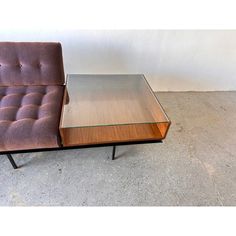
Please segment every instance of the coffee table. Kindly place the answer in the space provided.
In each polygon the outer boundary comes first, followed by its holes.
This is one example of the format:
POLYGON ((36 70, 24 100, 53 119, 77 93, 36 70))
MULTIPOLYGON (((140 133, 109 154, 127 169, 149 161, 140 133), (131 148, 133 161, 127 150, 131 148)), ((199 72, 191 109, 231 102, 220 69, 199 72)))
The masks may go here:
POLYGON ((170 121, 164 111, 144 76, 145 75, 122 75, 106 74, 104 75, 74 74, 67 75, 66 87, 64 96, 60 124, 59 128, 63 147, 81 147, 104 146, 113 145, 112 160, 115 156, 115 149, 117 145, 160 142, 166 137, 170 125, 170 121))

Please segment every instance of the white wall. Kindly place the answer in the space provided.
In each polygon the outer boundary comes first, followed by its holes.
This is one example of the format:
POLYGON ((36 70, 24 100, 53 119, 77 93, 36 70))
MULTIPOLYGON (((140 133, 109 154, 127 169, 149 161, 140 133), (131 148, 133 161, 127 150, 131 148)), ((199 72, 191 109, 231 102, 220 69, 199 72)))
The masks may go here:
POLYGON ((65 71, 67 73, 144 73, 155 91, 186 91, 190 90, 197 91, 220 90, 236 90, 236 31, 226 31, 166 30, 128 30, 107 31, 91 30, 43 30, 14 30, 0 29, 0 41, 61 41, 63 48, 65 71))

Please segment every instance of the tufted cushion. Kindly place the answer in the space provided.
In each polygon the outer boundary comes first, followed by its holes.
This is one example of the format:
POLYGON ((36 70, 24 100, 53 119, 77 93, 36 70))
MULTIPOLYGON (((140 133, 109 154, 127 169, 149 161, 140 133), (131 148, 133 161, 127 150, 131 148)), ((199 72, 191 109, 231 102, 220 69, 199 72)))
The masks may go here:
POLYGON ((62 55, 62 49, 60 43, 52 43, 44 42, 46 43, 32 42, 0 42, 0 86, 27 85, 60 85, 64 84, 64 73, 62 55))
POLYGON ((12 150, 29 149, 50 147, 54 147, 58 146, 58 130, 61 108, 63 92, 63 86, 13 86, 7 87, 0 87, 0 151, 12 150))

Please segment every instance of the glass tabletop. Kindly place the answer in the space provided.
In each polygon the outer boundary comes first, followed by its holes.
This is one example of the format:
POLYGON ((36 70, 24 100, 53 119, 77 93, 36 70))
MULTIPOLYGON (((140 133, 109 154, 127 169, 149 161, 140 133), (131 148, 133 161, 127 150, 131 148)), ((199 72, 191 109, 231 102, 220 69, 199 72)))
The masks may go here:
POLYGON ((67 77, 66 86, 66 90, 63 107, 60 128, 86 127, 137 124, 153 124, 170 122, 146 80, 144 75, 91 75, 69 74, 67 77))

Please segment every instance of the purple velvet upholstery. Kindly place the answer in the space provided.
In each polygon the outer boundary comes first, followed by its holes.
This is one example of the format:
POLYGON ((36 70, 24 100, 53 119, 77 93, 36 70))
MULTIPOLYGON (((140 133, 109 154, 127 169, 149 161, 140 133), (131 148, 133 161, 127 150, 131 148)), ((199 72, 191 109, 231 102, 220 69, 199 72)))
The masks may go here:
POLYGON ((57 43, 26 43, 0 42, 0 86, 27 85, 62 85, 64 82, 64 75, 61 44, 57 43))
POLYGON ((59 43, 0 43, 0 151, 29 149, 57 147, 59 138, 59 124, 62 101, 64 86, 64 75, 61 46, 59 43))

